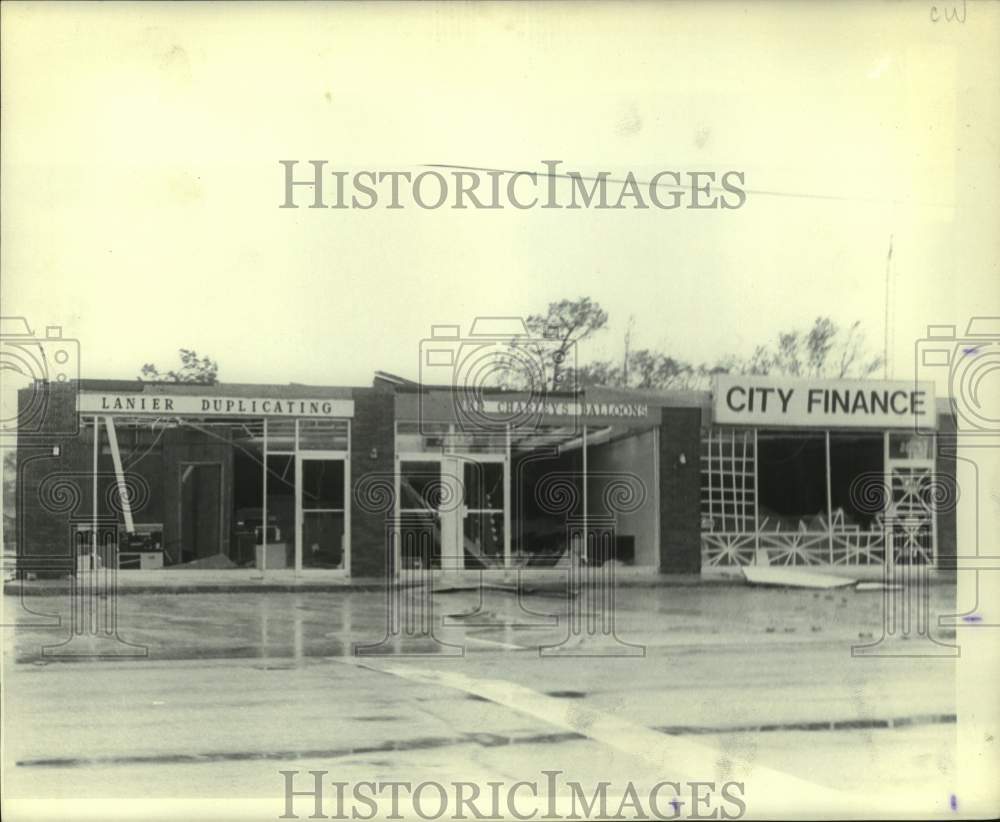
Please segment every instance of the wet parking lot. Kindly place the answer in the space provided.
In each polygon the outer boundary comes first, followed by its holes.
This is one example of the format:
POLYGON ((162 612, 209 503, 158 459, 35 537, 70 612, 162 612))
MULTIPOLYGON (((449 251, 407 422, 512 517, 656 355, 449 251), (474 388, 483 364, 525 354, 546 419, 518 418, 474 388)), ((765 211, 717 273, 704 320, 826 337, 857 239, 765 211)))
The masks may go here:
MULTIPOLYGON (((535 778, 552 767, 582 780, 630 781, 650 785, 661 779, 746 780, 749 784, 837 790, 844 784, 921 791, 946 804, 954 774, 954 658, 939 656, 854 656, 851 646, 876 645, 884 632, 881 592, 820 591, 709 586, 622 589, 614 614, 614 636, 571 634, 571 616, 587 621, 587 610, 549 593, 519 600, 507 591, 439 593, 415 625, 432 624, 434 637, 387 636, 386 597, 381 591, 265 594, 131 594, 116 600, 120 655, 100 658, 42 653, 67 641, 72 621, 64 597, 35 597, 5 600, 4 656, 7 796, 176 797, 179 783, 197 798, 257 798, 269 819, 283 811, 282 770, 326 769, 342 780, 447 778, 481 782, 535 778)), ((931 638, 914 635, 884 639, 881 648, 935 651, 931 638)), ((955 610, 948 587, 934 586, 930 603, 932 618, 955 610)), ((84 635, 68 647, 83 648, 93 640, 84 635)), ((955 641, 938 628, 937 643, 955 641)))

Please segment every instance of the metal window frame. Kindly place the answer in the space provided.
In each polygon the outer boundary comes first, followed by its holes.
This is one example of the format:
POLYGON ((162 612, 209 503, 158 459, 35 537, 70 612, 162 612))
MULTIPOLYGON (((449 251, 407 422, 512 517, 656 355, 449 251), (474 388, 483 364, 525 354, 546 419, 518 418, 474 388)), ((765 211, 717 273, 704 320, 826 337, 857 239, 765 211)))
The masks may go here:
POLYGON ((311 513, 340 513, 344 514, 343 569, 321 569, 330 572, 343 572, 344 576, 350 576, 350 548, 351 538, 350 493, 351 482, 350 450, 297 450, 294 456, 295 492, 295 530, 294 569, 297 576, 304 570, 303 561, 303 543, 304 515, 307 511, 311 513), (308 461, 344 462, 343 503, 342 508, 306 508, 303 504, 303 484, 302 480, 304 463, 308 461))
POLYGON ((347 423, 346 450, 320 449, 300 449, 299 431, 302 420, 315 418, 294 418, 293 440, 294 446, 293 451, 268 449, 270 417, 262 417, 263 427, 263 444, 262 449, 263 477, 261 565, 259 569, 263 578, 267 570, 267 539, 268 523, 267 516, 268 456, 291 456, 293 460, 295 508, 293 573, 297 577, 304 571, 311 572, 319 570, 348 578, 351 574, 352 545, 351 488, 351 468, 353 421, 349 418, 322 418, 347 423), (342 510, 344 517, 344 569, 302 569, 302 541, 303 511, 301 495, 301 463, 309 459, 344 460, 344 506, 342 510))
MULTIPOLYGON (((435 462, 442 465, 446 460, 476 462, 502 463, 504 498, 503 512, 504 532, 504 559, 503 570, 507 573, 512 567, 512 501, 511 497, 512 481, 512 447, 510 425, 505 425, 503 452, 459 452, 452 449, 447 438, 444 448, 440 450, 415 452, 399 450, 399 424, 413 422, 396 420, 393 427, 394 441, 394 499, 393 522, 395 534, 399 531, 402 512, 411 510, 403 507, 401 493, 402 462, 435 462)), ((401 546, 398 538, 393 544, 393 576, 399 578, 401 569, 401 546)), ((449 424, 449 434, 454 434, 454 424, 449 424)), ((432 568, 422 569, 432 574, 432 568)), ((461 510, 465 510, 464 497, 461 510)), ((459 523, 465 517, 458 517, 459 523)))
MULTIPOLYGON (((727 534, 727 491, 723 477, 728 462, 735 480, 736 457, 734 449, 727 455, 722 447, 728 433, 730 448, 735 449, 737 427, 710 425, 703 429, 701 440, 700 483, 701 513, 723 526, 712 530, 727 534)), ((925 468, 933 474, 938 469, 937 432, 926 434, 930 443, 930 457, 915 459, 897 459, 891 457, 890 439, 892 435, 906 433, 905 429, 861 429, 870 433, 881 434, 883 447, 882 470, 885 506, 882 511, 884 517, 892 514, 894 467, 925 468)), ((823 432, 825 473, 827 562, 834 566, 835 538, 832 503, 831 435, 842 429, 808 429, 814 433, 823 432)), ((753 515, 753 542, 755 558, 760 549, 761 536, 759 510, 759 434, 761 430, 781 433, 784 429, 764 429, 754 427, 743 431, 752 435, 753 449, 752 493, 753 515)), ((937 505, 930 504, 929 509, 929 521, 931 533, 931 567, 937 567, 939 559, 938 518, 937 505)), ((729 490, 736 525, 746 521, 746 487, 741 485, 742 502, 736 502, 737 487, 729 490)), ((746 482, 746 441, 744 441, 743 466, 740 477, 742 482, 746 482)), ((744 527, 732 533, 749 536, 751 532, 744 527)))

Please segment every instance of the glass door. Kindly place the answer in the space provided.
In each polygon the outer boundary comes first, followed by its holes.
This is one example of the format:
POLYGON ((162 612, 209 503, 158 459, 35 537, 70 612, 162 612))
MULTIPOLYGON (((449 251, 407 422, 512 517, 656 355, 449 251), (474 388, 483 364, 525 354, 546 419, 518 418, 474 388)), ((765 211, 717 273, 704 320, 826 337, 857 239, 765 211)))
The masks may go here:
POLYGON ((296 461, 296 492, 298 513, 296 534, 295 565, 296 570, 317 568, 322 569, 347 571, 349 566, 347 490, 348 486, 347 459, 337 451, 330 454, 300 452, 296 461))
POLYGON ((400 543, 396 553, 397 568, 401 571, 428 568, 449 572, 506 567, 506 462, 502 455, 478 455, 474 456, 406 454, 398 462, 398 519, 400 543))
POLYGON ((503 457, 485 459, 479 455, 475 460, 461 458, 464 500, 461 509, 461 534, 462 555, 465 569, 502 568, 506 566, 505 547, 505 506, 506 502, 505 473, 506 466, 503 457))
POLYGON ((399 541, 396 547, 395 567, 400 571, 440 568, 443 548, 441 508, 447 495, 442 478, 442 459, 420 455, 413 459, 402 458, 398 463, 398 521, 399 541))

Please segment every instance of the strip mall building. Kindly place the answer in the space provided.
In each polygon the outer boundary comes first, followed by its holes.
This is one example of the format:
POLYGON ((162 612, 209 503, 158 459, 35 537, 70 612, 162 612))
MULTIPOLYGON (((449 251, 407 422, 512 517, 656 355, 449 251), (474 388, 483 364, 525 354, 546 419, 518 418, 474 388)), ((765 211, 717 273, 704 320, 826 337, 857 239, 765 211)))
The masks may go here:
POLYGON ((260 574, 377 577, 423 568, 441 573, 549 567, 577 554, 590 563, 614 562, 623 575, 729 573, 752 562, 875 572, 885 563, 889 544, 895 560, 941 567, 955 554, 955 519, 946 489, 954 487, 954 460, 939 453, 937 433, 955 431, 951 408, 922 383, 787 380, 780 377, 719 377, 711 392, 661 392, 603 389, 541 398, 510 392, 476 394, 423 386, 380 373, 369 388, 229 384, 203 385, 94 380, 37 386, 21 391, 18 448, 17 550, 19 568, 42 576, 113 564, 126 573, 182 573, 191 568, 233 568, 233 579, 260 574), (573 537, 599 528, 614 532, 606 551, 573 537), (429 535, 429 543, 406 539, 411 530, 429 535))

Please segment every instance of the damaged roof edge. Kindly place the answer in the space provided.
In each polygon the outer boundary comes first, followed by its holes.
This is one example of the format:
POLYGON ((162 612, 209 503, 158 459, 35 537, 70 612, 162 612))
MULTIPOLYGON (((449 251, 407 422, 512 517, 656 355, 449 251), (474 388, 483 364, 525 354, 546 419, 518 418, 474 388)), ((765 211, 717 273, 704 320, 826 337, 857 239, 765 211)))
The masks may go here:
MULTIPOLYGON (((326 386, 297 383, 278 384, 264 383, 184 383, 164 381, 143 381, 136 379, 81 379, 76 382, 78 390, 154 394, 176 393, 196 395, 200 394, 245 397, 331 398, 351 398, 355 392, 381 388, 403 393, 430 391, 451 391, 453 386, 446 385, 425 385, 398 375, 379 370, 375 372, 371 386, 326 386)), ((668 389, 663 390, 593 386, 589 386, 579 391, 550 392, 551 396, 573 396, 582 393, 591 399, 609 401, 642 401, 654 406, 667 407, 697 407, 710 416, 712 408, 712 393, 708 390, 668 389)), ((951 397, 936 397, 936 408, 939 415, 956 416, 953 401, 951 397)), ((484 393, 506 393, 499 389, 486 389, 484 393)))

